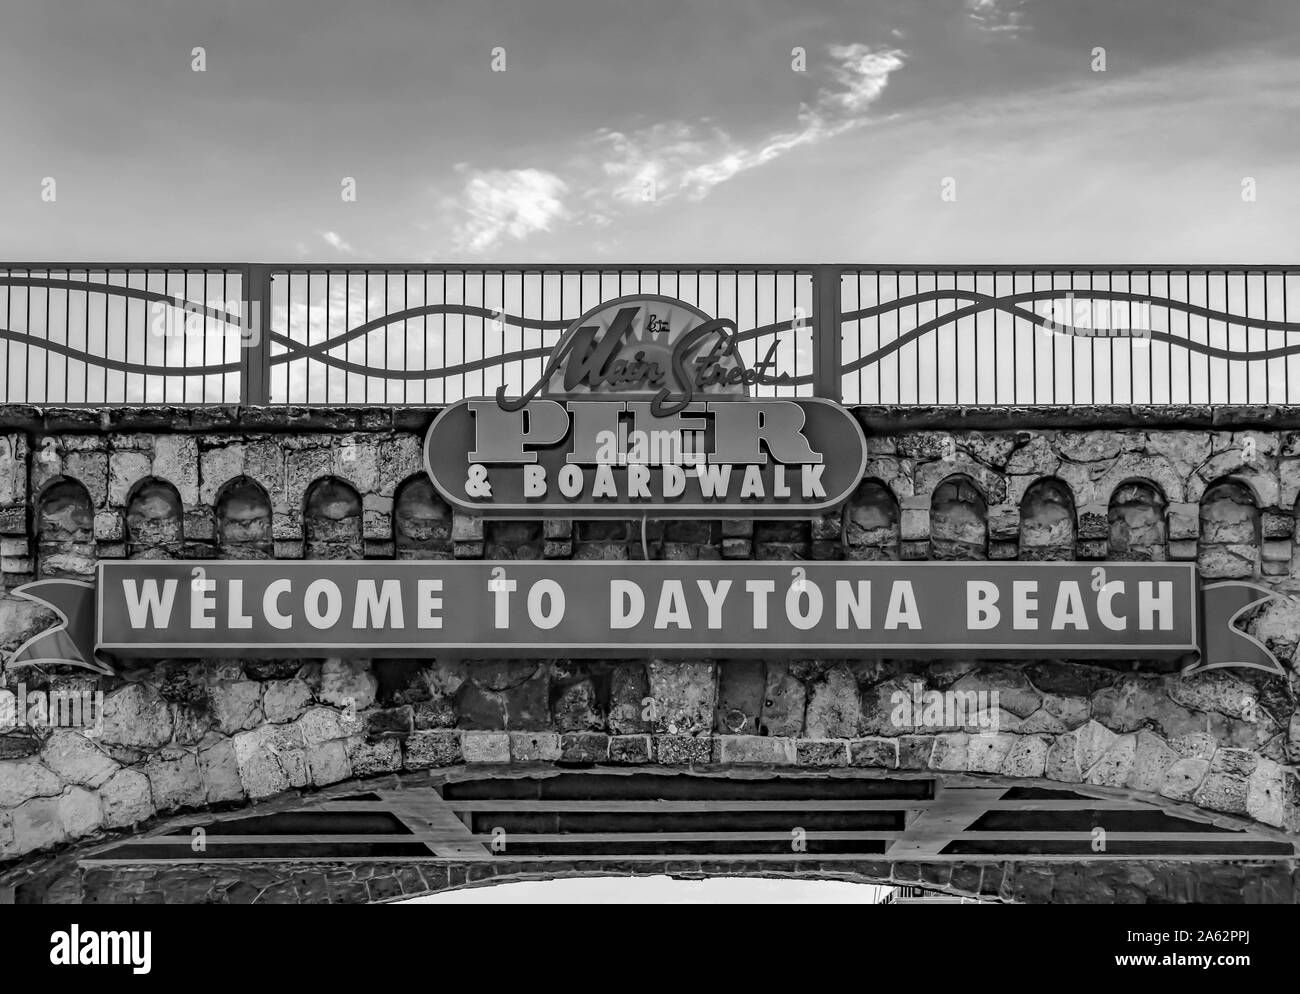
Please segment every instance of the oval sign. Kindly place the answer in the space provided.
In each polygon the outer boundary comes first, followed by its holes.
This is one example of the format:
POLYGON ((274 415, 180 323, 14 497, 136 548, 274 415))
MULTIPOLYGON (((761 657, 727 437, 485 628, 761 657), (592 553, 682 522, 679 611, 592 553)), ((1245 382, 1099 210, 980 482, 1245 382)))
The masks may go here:
POLYGON ((853 414, 837 404, 817 398, 751 398, 752 386, 789 383, 788 375, 767 372, 775 366, 775 345, 761 362, 748 369, 737 351, 734 322, 709 317, 690 304, 659 296, 636 296, 607 302, 581 316, 562 335, 537 382, 520 397, 466 399, 447 408, 435 419, 425 439, 425 466, 435 487, 452 504, 489 517, 633 517, 646 514, 664 517, 810 517, 839 505, 855 490, 866 463, 865 438, 853 414))

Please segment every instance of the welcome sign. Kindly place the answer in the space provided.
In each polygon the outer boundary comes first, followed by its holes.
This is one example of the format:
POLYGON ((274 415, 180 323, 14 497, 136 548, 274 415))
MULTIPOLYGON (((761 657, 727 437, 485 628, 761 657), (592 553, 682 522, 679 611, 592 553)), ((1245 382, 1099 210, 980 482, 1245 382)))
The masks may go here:
POLYGON ((55 608, 63 622, 17 650, 14 663, 67 662, 100 669, 100 656, 316 658, 327 656, 595 656, 804 654, 836 657, 1131 658, 1186 660, 1193 669, 1230 665, 1277 670, 1277 660, 1234 623, 1243 611, 1274 593, 1249 583, 1199 584, 1193 564, 808 562, 445 562, 101 561, 95 584, 44 579, 16 591, 55 608))
POLYGON ((496 516, 583 517, 643 515, 804 517, 833 508, 848 498, 860 480, 867 459, 864 434, 850 411, 822 399, 761 399, 749 396, 755 386, 791 386, 791 376, 776 371, 777 344, 751 369, 741 360, 734 321, 710 318, 692 305, 663 296, 639 295, 607 302, 581 316, 563 333, 538 381, 521 396, 464 400, 445 409, 432 424, 425 439, 425 468, 438 490, 453 505, 496 516))

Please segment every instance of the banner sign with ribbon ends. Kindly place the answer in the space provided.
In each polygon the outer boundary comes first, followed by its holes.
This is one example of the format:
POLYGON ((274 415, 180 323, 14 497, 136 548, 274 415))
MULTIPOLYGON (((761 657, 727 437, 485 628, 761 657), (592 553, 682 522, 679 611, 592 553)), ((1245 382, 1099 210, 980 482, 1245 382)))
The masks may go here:
POLYGON ((1236 626, 1245 611, 1273 593, 1249 583, 1199 584, 1194 564, 1186 563, 851 562, 243 561, 101 561, 95 583, 45 579, 18 589, 19 594, 54 608, 63 621, 19 647, 10 665, 61 663, 105 671, 112 657, 186 657, 465 656, 571 655, 608 657, 790 654, 930 658, 1164 659, 1192 670, 1226 665, 1281 671, 1267 648, 1236 626))

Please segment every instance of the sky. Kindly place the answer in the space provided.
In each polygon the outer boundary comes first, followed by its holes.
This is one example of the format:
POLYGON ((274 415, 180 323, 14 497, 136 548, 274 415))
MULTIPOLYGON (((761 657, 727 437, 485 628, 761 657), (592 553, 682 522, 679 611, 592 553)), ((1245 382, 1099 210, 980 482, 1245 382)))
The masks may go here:
POLYGON ((169 0, 7 0, 0 42, 0 258, 6 261, 525 262, 819 262, 890 263, 1293 262, 1300 203, 1297 187, 1300 3, 1290 0, 666 0, 640 4, 594 0, 173 2, 169 0))
POLYGON ((448 891, 397 903, 454 905, 471 904, 569 904, 574 903, 633 904, 877 904, 891 888, 838 881, 781 879, 731 878, 682 880, 661 876, 631 878, 601 877, 515 882, 448 891))

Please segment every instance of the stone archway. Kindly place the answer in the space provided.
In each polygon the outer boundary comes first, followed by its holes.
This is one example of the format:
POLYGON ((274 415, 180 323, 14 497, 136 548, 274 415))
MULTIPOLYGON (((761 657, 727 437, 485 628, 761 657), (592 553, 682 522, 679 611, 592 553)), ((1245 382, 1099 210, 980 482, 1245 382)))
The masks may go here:
POLYGON ((345 782, 305 797, 291 792, 247 810, 170 819, 144 833, 61 857, 17 884, 19 899, 75 902, 296 903, 368 903, 392 901, 469 886, 534 879, 655 875, 685 878, 750 877, 833 880, 888 886, 920 885, 953 895, 1013 902, 1050 903, 1101 900, 1139 903, 1194 900, 1292 902, 1300 882, 1290 840, 1180 804, 1152 803, 1130 791, 1091 787, 1064 791, 1058 782, 987 775, 921 776, 871 772, 718 768, 594 771, 535 764, 508 774, 469 766, 345 782), (1099 826, 1114 836, 1099 853, 1094 841, 1099 826), (320 819, 332 820, 329 834, 315 828, 320 819))

